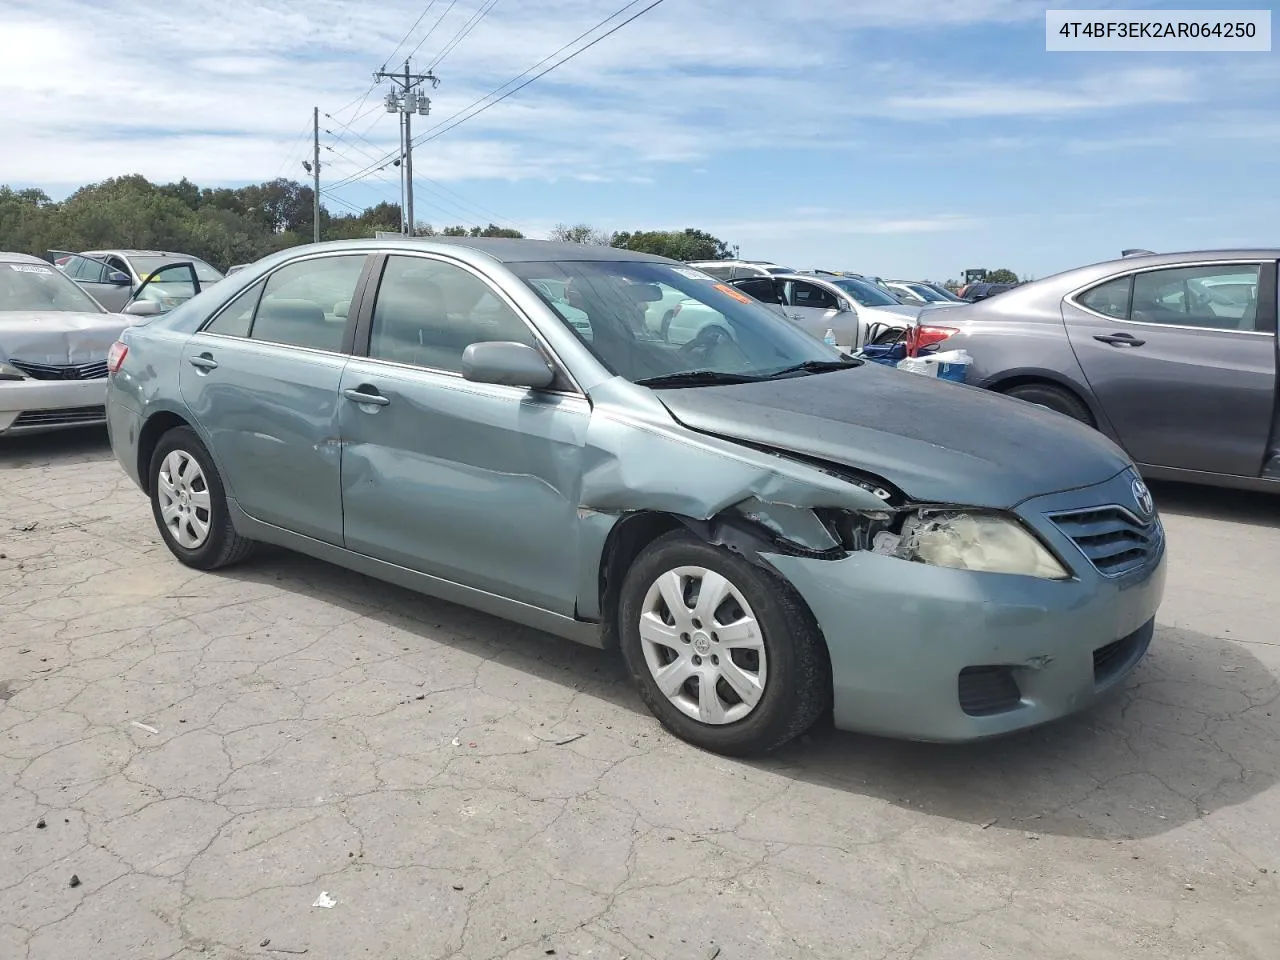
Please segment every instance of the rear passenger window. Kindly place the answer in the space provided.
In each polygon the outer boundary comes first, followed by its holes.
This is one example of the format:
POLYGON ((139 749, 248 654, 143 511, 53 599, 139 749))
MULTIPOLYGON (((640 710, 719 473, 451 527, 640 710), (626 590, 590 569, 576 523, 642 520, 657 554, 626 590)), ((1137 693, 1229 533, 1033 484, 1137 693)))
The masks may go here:
POLYGON ((242 293, 221 312, 204 328, 204 332, 235 337, 247 337, 251 328, 254 312, 262 292, 264 284, 259 282, 242 293))
POLYGON ((453 264, 419 257, 391 256, 387 262, 377 294, 372 320, 369 357, 460 373, 463 351, 474 342, 513 341, 536 347, 537 342, 526 323, 478 277, 453 264))
POLYGON ((366 258, 364 254, 315 258, 296 262, 277 270, 268 278, 251 327, 250 336, 254 339, 340 353, 348 314, 366 258))
POLYGON ((1126 319, 1128 315, 1131 283, 1131 277, 1127 276, 1106 282, 1087 291, 1077 298, 1080 305, 1104 316, 1116 319, 1126 319))

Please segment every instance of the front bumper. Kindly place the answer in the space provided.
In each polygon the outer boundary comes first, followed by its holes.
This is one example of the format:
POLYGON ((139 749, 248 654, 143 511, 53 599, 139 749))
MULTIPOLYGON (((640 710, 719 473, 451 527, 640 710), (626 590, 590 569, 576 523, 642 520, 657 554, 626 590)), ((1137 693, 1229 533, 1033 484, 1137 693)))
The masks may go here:
POLYGON ((105 420, 106 379, 98 379, 70 381, 26 379, 15 381, 0 381, 0 435, 15 435, 102 424, 105 420))
POLYGON ((1068 582, 954 570, 859 551, 837 561, 770 555, 766 559, 791 583, 808 604, 826 638, 832 666, 835 723, 840 729, 930 741, 968 741, 1032 727, 1081 710, 1122 683, 1145 655, 1164 588, 1166 567, 1163 535, 1142 565, 1115 578, 1102 575, 1044 515, 1120 502, 1131 484, 1127 473, 1096 487, 1029 501, 1017 510, 1069 564, 1076 576, 1068 582))

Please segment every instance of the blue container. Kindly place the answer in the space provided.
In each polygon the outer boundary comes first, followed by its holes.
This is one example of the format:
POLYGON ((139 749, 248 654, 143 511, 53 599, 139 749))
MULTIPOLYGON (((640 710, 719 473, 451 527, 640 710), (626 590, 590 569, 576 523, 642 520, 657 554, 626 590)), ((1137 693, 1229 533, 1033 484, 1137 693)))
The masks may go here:
POLYGON ((896 367, 897 362, 905 358, 906 354, 906 345, 902 342, 892 344, 877 344, 864 346, 861 351, 861 355, 871 361, 896 367))
POLYGON ((937 375, 939 379, 956 382, 965 383, 969 364, 961 362, 941 362, 936 365, 938 369, 937 375))

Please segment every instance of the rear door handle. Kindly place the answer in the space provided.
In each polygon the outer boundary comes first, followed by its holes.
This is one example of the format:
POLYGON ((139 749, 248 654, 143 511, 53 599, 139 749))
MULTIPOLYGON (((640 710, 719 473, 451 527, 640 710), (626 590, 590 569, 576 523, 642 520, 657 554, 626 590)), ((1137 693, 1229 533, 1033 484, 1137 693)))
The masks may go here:
POLYGON ((390 399, 376 392, 372 386, 364 388, 351 388, 343 391, 344 397, 356 403, 385 406, 390 404, 390 399))
POLYGON ((189 363, 193 366, 204 371, 209 371, 217 368, 219 364, 210 354, 201 354, 189 358, 189 363))
POLYGON ((1119 347, 1139 347, 1145 344, 1145 340, 1137 339, 1133 335, 1126 333, 1118 333, 1109 335, 1097 335, 1093 338, 1100 342, 1119 347))

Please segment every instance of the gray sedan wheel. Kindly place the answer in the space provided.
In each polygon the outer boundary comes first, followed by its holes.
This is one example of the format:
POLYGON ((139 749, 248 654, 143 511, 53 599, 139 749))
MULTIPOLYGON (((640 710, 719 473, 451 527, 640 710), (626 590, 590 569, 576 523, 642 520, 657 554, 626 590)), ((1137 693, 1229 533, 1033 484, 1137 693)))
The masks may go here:
POLYGON ((675 707, 692 719, 715 725, 729 724, 745 718, 759 703, 768 679, 768 660, 759 622, 740 590, 721 574, 700 566, 683 566, 664 573, 651 585, 641 606, 639 632, 645 662, 657 687, 675 707))
POLYGON ((164 541, 172 553, 183 563, 197 569, 210 570, 240 561, 252 551, 255 542, 237 534, 232 524, 222 483, 210 456, 196 433, 187 426, 169 430, 160 440, 152 455, 148 478, 154 518, 164 541))
POLYGON ((638 556, 621 586, 619 629, 623 654, 642 698, 664 726, 681 738, 702 748, 730 755, 749 755, 771 751, 807 730, 830 705, 830 673, 824 641, 810 613, 793 589, 777 575, 684 530, 659 537, 638 556))

